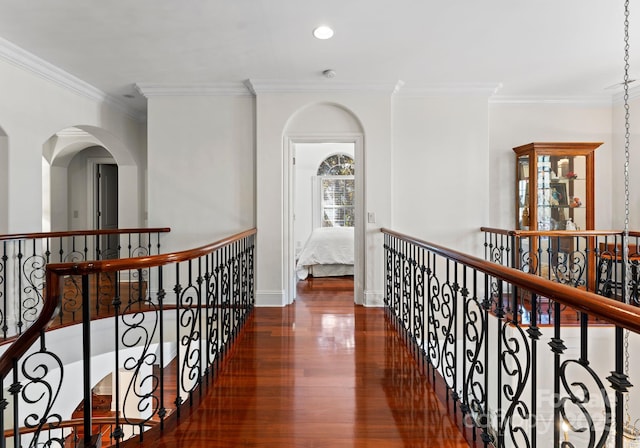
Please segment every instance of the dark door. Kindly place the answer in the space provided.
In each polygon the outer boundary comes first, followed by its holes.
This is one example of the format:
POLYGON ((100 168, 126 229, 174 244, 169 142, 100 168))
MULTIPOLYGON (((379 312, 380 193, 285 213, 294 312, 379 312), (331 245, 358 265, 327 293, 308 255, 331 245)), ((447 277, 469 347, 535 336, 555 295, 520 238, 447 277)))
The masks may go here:
MULTIPOLYGON (((96 164, 96 198, 95 202, 96 206, 96 228, 105 230, 118 228, 118 166, 115 164, 96 164)), ((99 239, 101 259, 118 258, 118 247, 119 239, 118 235, 106 235, 99 239)))

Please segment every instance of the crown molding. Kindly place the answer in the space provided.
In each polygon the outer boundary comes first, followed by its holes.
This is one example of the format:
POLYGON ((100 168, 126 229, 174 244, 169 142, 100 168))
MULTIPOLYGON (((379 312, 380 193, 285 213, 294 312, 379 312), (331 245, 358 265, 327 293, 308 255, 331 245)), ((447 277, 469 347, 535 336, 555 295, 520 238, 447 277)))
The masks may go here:
POLYGON ((147 98, 157 96, 247 96, 253 94, 243 82, 220 82, 222 83, 200 84, 173 84, 151 83, 136 83, 135 87, 138 92, 147 98))
POLYGON ((347 93, 376 92, 390 94, 394 94, 398 92, 404 83, 402 81, 386 82, 372 82, 374 83, 338 81, 334 79, 328 79, 320 81, 278 80, 247 79, 244 84, 255 95, 265 93, 309 93, 322 92, 347 93))
POLYGON ((570 96, 555 96, 551 95, 547 96, 540 95, 522 96, 494 96, 489 99, 489 103, 494 104, 547 104, 582 105, 605 106, 610 106, 612 103, 612 96, 604 94, 602 95, 570 96))
POLYGON ((0 58, 13 65, 38 76, 41 78, 53 83, 96 102, 101 102, 106 103, 138 121, 141 121, 142 117, 134 110, 117 98, 107 94, 101 90, 52 64, 26 51, 14 44, 0 37, 0 58))
POLYGON ((432 83, 419 85, 407 83, 399 92, 397 96, 406 97, 419 97, 440 96, 463 95, 473 95, 489 97, 496 94, 502 86, 502 83, 492 82, 494 83, 432 83))

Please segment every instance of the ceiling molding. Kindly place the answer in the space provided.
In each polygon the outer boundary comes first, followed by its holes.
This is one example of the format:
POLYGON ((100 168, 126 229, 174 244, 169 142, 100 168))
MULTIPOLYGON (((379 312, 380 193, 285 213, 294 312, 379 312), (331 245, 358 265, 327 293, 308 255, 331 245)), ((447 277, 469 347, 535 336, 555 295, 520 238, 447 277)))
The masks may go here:
POLYGON ((309 93, 322 92, 345 93, 377 92, 381 93, 394 94, 405 84, 401 81, 385 82, 356 82, 338 81, 334 79, 328 79, 320 81, 273 80, 248 79, 244 83, 250 91, 255 95, 263 93, 309 93))
POLYGON ((568 96, 498 96, 500 95, 494 96, 489 99, 489 103, 494 104, 553 104, 576 105, 610 106, 612 103, 612 96, 604 94, 602 95, 568 96))
POLYGON ((495 82, 493 83, 433 83, 421 85, 406 83, 398 93, 398 96, 405 97, 445 96, 456 95, 476 95, 489 97, 496 94, 503 85, 500 83, 495 82))
POLYGON ((101 90, 52 64, 26 51, 14 44, 0 37, 0 58, 11 64, 82 96, 99 103, 106 103, 110 105, 134 119, 140 121, 142 116, 119 99, 107 94, 101 90))
POLYGON ((190 85, 184 84, 141 83, 136 83, 135 87, 137 91, 147 98, 155 96, 243 96, 252 95, 252 93, 243 82, 222 82, 221 83, 201 84, 194 84, 190 85))

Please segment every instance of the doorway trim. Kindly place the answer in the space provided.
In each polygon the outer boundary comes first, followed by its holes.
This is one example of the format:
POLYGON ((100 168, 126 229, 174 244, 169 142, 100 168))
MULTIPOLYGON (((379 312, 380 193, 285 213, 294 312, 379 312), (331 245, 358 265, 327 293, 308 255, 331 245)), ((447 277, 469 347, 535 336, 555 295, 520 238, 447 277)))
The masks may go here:
POLYGON ((354 280, 354 304, 364 304, 365 266, 365 207, 364 194, 366 178, 364 158, 364 138, 362 134, 356 133, 346 133, 344 134, 311 134, 297 135, 293 134, 285 136, 284 146, 285 150, 284 165, 284 190, 283 194, 284 228, 283 248, 284 262, 284 279, 287 304, 292 304, 296 297, 295 257, 294 220, 295 205, 294 200, 294 168, 295 146, 299 143, 354 143, 355 165, 355 216, 354 239, 355 249, 354 280))

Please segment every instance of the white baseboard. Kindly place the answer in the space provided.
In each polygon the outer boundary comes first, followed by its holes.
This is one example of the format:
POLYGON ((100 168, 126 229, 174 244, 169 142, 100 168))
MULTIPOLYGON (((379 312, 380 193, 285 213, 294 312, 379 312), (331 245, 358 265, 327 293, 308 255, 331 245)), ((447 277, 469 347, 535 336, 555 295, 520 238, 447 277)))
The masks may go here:
POLYGON ((363 305, 367 307, 384 307, 384 293, 380 291, 364 291, 364 301, 363 305))
POLYGON ((281 307, 285 306, 285 294, 283 290, 278 291, 257 291, 255 294, 255 307, 281 307))

